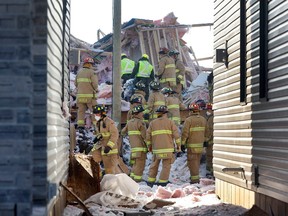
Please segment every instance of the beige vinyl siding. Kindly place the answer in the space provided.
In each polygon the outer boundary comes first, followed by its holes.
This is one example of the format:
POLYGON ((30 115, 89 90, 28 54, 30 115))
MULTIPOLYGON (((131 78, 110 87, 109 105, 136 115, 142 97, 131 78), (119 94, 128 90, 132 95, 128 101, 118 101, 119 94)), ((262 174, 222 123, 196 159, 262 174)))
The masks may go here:
MULTIPOLYGON (((69 151, 69 125, 67 119, 63 118, 61 109, 62 105, 62 85, 64 84, 64 99, 67 103, 68 97, 68 52, 69 48, 68 44, 69 40, 70 22, 69 12, 67 17, 63 17, 63 1, 57 0, 48 0, 47 47, 47 71, 48 69, 47 78, 47 156, 47 180, 50 185, 56 185, 57 189, 59 186, 59 182, 61 181, 65 182, 67 178, 69 161, 68 155, 69 151), (65 34, 63 38, 63 19, 66 19, 65 34), (62 60, 64 60, 64 71, 62 71, 62 60), (64 75, 64 83, 61 81, 64 75), (64 39, 64 50, 63 47, 63 41, 64 39), (64 59, 62 58, 64 52, 64 59)), ((48 205, 49 210, 55 201, 55 196, 48 205)), ((68 12, 70 7, 68 0, 67 6, 68 12)), ((55 193, 59 193, 58 189, 55 193)))

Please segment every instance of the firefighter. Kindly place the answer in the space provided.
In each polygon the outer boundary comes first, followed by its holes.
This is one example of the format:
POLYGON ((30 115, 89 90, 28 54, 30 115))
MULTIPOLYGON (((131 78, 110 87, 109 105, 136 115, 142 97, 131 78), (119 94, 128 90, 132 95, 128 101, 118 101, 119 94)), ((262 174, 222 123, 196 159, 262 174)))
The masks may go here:
POLYGON ((213 158, 213 121, 214 117, 212 108, 212 104, 211 103, 207 103, 206 105, 206 109, 207 127, 207 138, 206 155, 206 168, 210 173, 213 177, 213 162, 212 164, 213 158))
POLYGON ((91 69, 94 63, 93 59, 89 57, 88 57, 84 59, 83 68, 83 69, 79 71, 76 77, 75 81, 75 85, 77 89, 77 104, 78 110, 77 115, 78 121, 77 119, 78 128, 80 129, 84 129, 85 125, 85 113, 88 107, 89 111, 91 120, 95 125, 95 119, 92 112, 93 110, 93 106, 97 105, 96 98, 96 94, 98 91, 98 78, 97 76, 92 69, 91 69))
POLYGON ((128 133, 131 148, 131 152, 130 163, 132 165, 132 169, 130 175, 130 177, 134 179, 136 182, 140 182, 142 179, 143 172, 145 167, 147 148, 145 141, 146 137, 146 125, 143 120, 143 113, 144 109, 142 105, 137 105, 132 109, 133 119, 129 120, 125 127, 121 130, 121 135, 125 135, 128 133))
POLYGON ((161 91, 160 83, 157 81, 151 81, 149 85, 150 87, 151 93, 150 91, 149 97, 147 103, 147 107, 148 113, 144 114, 144 117, 146 120, 149 119, 149 121, 153 121, 152 120, 157 118, 157 116, 156 112, 155 112, 160 105, 165 105, 165 100, 164 96, 161 92, 160 89, 161 91))
POLYGON ((170 51, 169 54, 175 61, 176 71, 175 69, 176 75, 176 86, 174 90, 182 103, 183 100, 182 95, 182 90, 184 89, 185 85, 185 69, 186 71, 184 64, 179 58, 179 51, 175 49, 175 50, 170 51))
POLYGON ((160 48, 159 55, 159 67, 156 75, 154 76, 157 77, 160 81, 161 87, 171 87, 173 90, 176 86, 176 73, 175 62, 173 58, 172 58, 168 55, 169 51, 167 48, 160 48))
POLYGON ((124 85, 128 79, 131 79, 131 75, 134 67, 135 67, 135 62, 132 60, 128 58, 126 54, 122 53, 121 56, 121 73, 122 85, 124 85))
POLYGON ((102 159, 104 166, 105 170, 105 174, 114 174, 121 173, 121 170, 119 169, 117 140, 118 140, 118 130, 115 124, 115 122, 106 115, 106 111, 105 107, 100 105, 96 105, 93 110, 93 112, 95 116, 96 121, 97 121, 95 126, 96 130, 96 137, 98 140, 94 140, 94 142, 100 142, 99 147, 100 144, 100 148, 97 149, 97 151, 93 149, 92 154, 93 159, 97 162, 101 161, 102 159))
POLYGON ((177 128, 173 121, 167 118, 168 109, 167 106, 160 105, 156 111, 158 115, 158 118, 150 122, 146 135, 146 140, 148 151, 153 153, 153 161, 149 169, 149 174, 147 182, 148 185, 151 186, 155 183, 158 172, 158 168, 161 161, 162 161, 162 168, 157 185, 166 186, 169 181, 170 169, 175 159, 174 152, 175 154, 175 147, 177 152, 181 152, 181 141, 179 133, 177 128), (174 147, 174 140, 176 144, 174 147))
POLYGON ((168 118, 172 120, 173 120, 176 125, 176 126, 180 126, 181 121, 180 110, 186 110, 186 106, 182 103, 180 102, 179 98, 174 96, 174 91, 169 87, 164 87, 161 91, 165 98, 165 104, 167 105, 168 109, 168 118))
MULTIPOLYGON (((135 83, 141 81, 146 85, 144 86, 149 86, 150 81, 154 80, 154 72, 153 67, 150 63, 149 61, 149 57, 147 54, 143 54, 141 58, 140 58, 138 62, 135 66, 132 73, 131 77, 134 78, 135 76, 135 83)), ((146 88, 144 89, 145 93, 145 99, 148 100, 149 92, 149 88, 146 88)))
POLYGON ((182 140, 182 144, 181 149, 187 148, 187 165, 190 171, 190 183, 194 184, 195 183, 199 183, 199 178, 200 180, 199 173, 200 161, 203 149, 203 143, 208 140, 206 140, 207 129, 206 128, 207 122, 205 118, 199 114, 200 110, 198 105, 194 103, 189 104, 189 109, 191 112, 191 116, 186 119, 183 126, 181 140, 182 140))
MULTIPOLYGON (((147 102, 145 96, 146 95, 145 90, 147 88, 145 84, 141 79, 140 81, 135 84, 135 91, 133 95, 131 96, 131 100, 132 100, 136 97, 141 97, 141 103, 144 108, 145 111, 144 112, 145 114, 149 112, 147 109, 147 102)), ((144 119, 144 121, 148 126, 148 120, 144 119)))
POLYGON ((135 96, 132 98, 131 96, 130 103, 130 108, 127 114, 127 122, 131 119, 132 119, 133 114, 132 113, 134 107, 140 105, 142 105, 142 101, 143 97, 142 97, 138 95, 139 96, 135 96))

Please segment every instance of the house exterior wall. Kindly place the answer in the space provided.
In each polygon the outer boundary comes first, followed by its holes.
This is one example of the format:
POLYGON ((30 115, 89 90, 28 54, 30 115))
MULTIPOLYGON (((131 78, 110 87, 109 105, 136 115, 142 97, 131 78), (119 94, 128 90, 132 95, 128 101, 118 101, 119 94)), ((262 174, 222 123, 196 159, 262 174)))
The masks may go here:
MULTIPOLYGON (((217 193, 223 196, 228 192, 229 187, 234 186, 246 189, 250 197, 255 197, 254 203, 259 204, 259 198, 264 199, 267 205, 269 201, 273 212, 278 212, 276 205, 270 203, 281 201, 287 214, 288 192, 287 184, 288 168, 287 163, 288 147, 287 136, 288 122, 287 115, 288 93, 287 89, 288 79, 288 17, 288 2, 279 0, 271 1, 247 0, 242 1, 234 0, 230 1, 216 0, 214 4, 215 13, 214 32, 214 49, 224 49, 227 45, 228 59, 228 68, 222 63, 214 63, 214 90, 213 94, 214 112, 214 164, 215 176, 221 185, 216 185, 217 193), (229 168, 243 168, 245 172, 229 172, 229 168), (223 168, 228 168, 227 172, 223 172, 223 168)), ((233 193, 238 193, 236 188, 233 193)), ((245 194, 241 197, 245 200, 245 194)), ((228 202, 233 201, 229 197, 228 202)))
POLYGON ((68 167, 68 147, 69 143, 68 122, 62 116, 62 100, 68 100, 68 43, 70 18, 69 13, 70 8, 68 0, 67 4, 66 23, 64 41, 62 33, 63 27, 63 1, 31 0, 2 0, 0 4, 0 99, 0 140, 0 215, 52 215, 57 212, 55 205, 59 210, 62 206, 57 203, 64 194, 58 183, 66 180, 68 167), (52 33, 51 24, 53 28, 57 22, 57 36, 49 37, 52 33), (51 12, 58 15, 57 21, 51 21, 51 12), (62 82, 62 74, 64 74, 64 79, 62 82))

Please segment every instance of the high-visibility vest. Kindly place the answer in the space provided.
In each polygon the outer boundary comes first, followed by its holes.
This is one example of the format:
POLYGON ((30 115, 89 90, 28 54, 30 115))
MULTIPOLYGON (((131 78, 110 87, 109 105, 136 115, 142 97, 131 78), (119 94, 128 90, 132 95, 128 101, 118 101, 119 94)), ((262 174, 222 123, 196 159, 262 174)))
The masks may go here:
POLYGON ((139 69, 137 74, 136 77, 140 77, 149 78, 151 74, 153 67, 148 61, 139 61, 139 69))
POLYGON ((134 61, 127 58, 125 58, 121 60, 121 76, 125 74, 132 74, 134 66, 135 66, 135 62, 134 61))

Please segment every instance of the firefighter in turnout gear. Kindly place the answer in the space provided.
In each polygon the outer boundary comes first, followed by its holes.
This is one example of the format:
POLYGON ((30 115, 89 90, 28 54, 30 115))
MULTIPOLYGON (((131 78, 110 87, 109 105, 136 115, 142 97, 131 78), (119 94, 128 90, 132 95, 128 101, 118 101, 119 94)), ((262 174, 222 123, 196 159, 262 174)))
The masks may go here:
POLYGON ((175 62, 173 58, 172 58, 168 55, 169 51, 167 48, 160 48, 159 55, 160 60, 159 61, 159 67, 157 73, 158 74, 154 76, 158 78, 159 78, 162 89, 164 87, 171 87, 173 90, 176 86, 176 73, 175 62))
POLYGON ((183 100, 182 95, 182 91, 185 87, 185 72, 186 70, 184 64, 179 58, 179 54, 180 54, 178 50, 173 50, 169 52, 169 54, 175 61, 176 71, 175 69, 176 75, 176 86, 174 90, 182 103, 183 100))
POLYGON ((143 97, 139 96, 136 96, 132 98, 131 96, 130 103, 130 108, 127 114, 127 122, 132 119, 133 115, 132 112, 134 107, 139 106, 137 105, 142 105, 142 103, 143 97))
POLYGON ((203 144, 206 140, 207 129, 206 128, 207 123, 205 118, 199 114, 200 110, 198 105, 194 103, 193 103, 189 105, 189 110, 192 112, 190 117, 189 117, 185 120, 184 125, 182 131, 182 138, 181 136, 182 143, 187 149, 187 164, 190 171, 190 183, 199 183, 199 178, 200 180, 199 173, 200 161, 203 149, 203 144))
POLYGON ((107 116, 105 107, 100 105, 96 105, 93 110, 93 112, 97 121, 95 126, 96 130, 96 137, 100 137, 98 141, 100 141, 101 147, 96 150, 92 151, 92 156, 95 161, 98 162, 102 159, 104 166, 105 170, 105 174, 116 174, 121 173, 121 170, 119 169, 117 140, 118 140, 118 135, 119 133, 114 121, 108 117, 107 116), (98 158, 101 156, 101 159, 98 158))
POLYGON ((121 73, 122 85, 124 85, 128 79, 131 79, 132 72, 134 67, 135 67, 135 62, 127 57, 127 55, 123 53, 122 55, 121 53, 121 73))
POLYGON ((166 105, 164 95, 161 93, 160 88, 161 90, 160 83, 157 81, 151 81, 149 85, 150 87, 151 93, 150 91, 149 97, 147 103, 147 107, 148 113, 144 115, 145 120, 146 119, 148 119, 151 121, 157 118, 157 114, 156 112, 157 108, 161 105, 166 105))
POLYGON ((150 63, 149 61, 149 57, 147 54, 143 54, 142 56, 136 64, 133 70, 133 72, 131 76, 133 79, 135 76, 135 83, 141 81, 145 84, 146 88, 144 89, 145 93, 145 99, 148 100, 149 92, 149 88, 146 87, 150 84, 148 83, 154 79, 154 72, 153 67, 150 63))
POLYGON ((179 126, 181 122, 180 110, 186 110, 186 106, 182 103, 180 101, 178 97, 175 97, 173 96, 174 92, 171 88, 167 87, 164 87, 161 91, 165 98, 165 103, 168 108, 168 118, 172 120, 173 120, 177 127, 178 126, 179 126))
MULTIPOLYGON (((141 79, 140 81, 135 84, 135 91, 133 95, 131 96, 131 100, 132 100, 136 97, 141 97, 141 103, 144 109, 144 113, 147 113, 148 112, 147 107, 147 102, 145 98, 146 92, 145 94, 145 89, 147 88, 145 84, 141 79)), ((144 119, 144 121, 147 125, 148 124, 148 120, 144 119)))
POLYGON ((213 138, 213 121, 214 117, 212 108, 212 104, 211 103, 207 103, 206 105, 206 109, 207 127, 207 138, 208 140, 206 146, 206 169, 213 175, 213 138))
POLYGON ((171 166, 175 159, 174 153, 176 148, 176 152, 181 152, 181 141, 179 133, 177 127, 172 120, 168 119, 167 116, 168 109, 167 106, 160 105, 156 111, 158 114, 158 118, 150 122, 146 135, 146 140, 148 151, 153 153, 153 161, 150 166, 148 179, 147 183, 150 187, 155 183, 158 172, 158 168, 161 161, 162 161, 162 168, 158 182, 158 185, 164 186, 167 185, 169 178, 171 166), (174 140, 176 144, 175 147, 174 140))
POLYGON ((146 136, 146 125, 143 121, 143 113, 144 109, 142 105, 139 105, 134 107, 132 111, 133 117, 131 120, 129 120, 125 127, 121 130, 121 135, 125 135, 128 133, 131 148, 131 152, 130 163, 132 165, 132 169, 130 175, 131 178, 138 182, 142 181, 142 177, 145 166, 146 159, 147 147, 145 142, 146 136))
POLYGON ((78 73, 75 80, 75 85, 77 89, 77 105, 78 109, 77 114, 77 120, 78 128, 80 129, 84 129, 85 125, 85 113, 87 109, 88 108, 90 112, 90 117, 92 122, 95 124, 95 119, 92 112, 93 110, 93 106, 97 105, 96 98, 96 94, 98 91, 98 78, 97 76, 91 68, 94 63, 93 59, 89 57, 88 57, 84 59, 83 68, 78 73))

